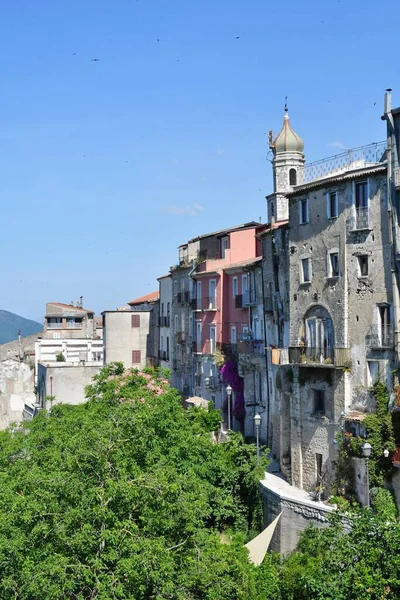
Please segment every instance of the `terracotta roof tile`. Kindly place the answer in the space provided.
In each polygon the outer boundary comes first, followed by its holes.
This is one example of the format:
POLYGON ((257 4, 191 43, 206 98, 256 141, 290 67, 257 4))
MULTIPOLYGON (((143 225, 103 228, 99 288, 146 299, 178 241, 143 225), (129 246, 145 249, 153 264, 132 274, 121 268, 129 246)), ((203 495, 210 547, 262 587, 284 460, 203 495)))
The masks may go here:
POLYGON ((149 302, 154 302, 158 300, 159 298, 159 292, 158 290, 154 292, 153 292, 128 302, 129 305, 135 305, 144 303, 149 302))

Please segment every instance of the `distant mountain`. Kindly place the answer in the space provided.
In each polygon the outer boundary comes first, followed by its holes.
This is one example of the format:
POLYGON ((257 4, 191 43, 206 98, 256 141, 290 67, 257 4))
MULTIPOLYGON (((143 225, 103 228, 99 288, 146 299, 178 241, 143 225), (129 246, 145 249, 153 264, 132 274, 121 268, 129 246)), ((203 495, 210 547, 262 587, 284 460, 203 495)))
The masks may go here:
POLYGON ((6 343, 18 339, 18 333, 20 330, 22 337, 37 333, 43 330, 43 325, 37 322, 27 319, 13 313, 4 310, 0 310, 0 344, 6 343))

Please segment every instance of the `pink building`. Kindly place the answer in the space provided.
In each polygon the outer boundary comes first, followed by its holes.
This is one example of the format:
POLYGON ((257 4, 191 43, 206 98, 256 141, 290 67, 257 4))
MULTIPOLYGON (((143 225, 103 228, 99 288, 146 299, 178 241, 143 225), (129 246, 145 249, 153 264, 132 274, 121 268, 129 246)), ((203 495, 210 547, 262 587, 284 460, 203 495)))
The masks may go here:
MULTIPOLYGON (((254 280, 251 276, 250 270, 262 257, 261 243, 256 235, 263 227, 254 223, 245 228, 223 232, 220 237, 220 251, 217 258, 205 260, 199 264, 193 274, 193 312, 192 333, 196 392, 204 397, 208 397, 211 391, 216 407, 224 409, 224 385, 230 384, 234 391, 233 415, 241 422, 243 414, 243 382, 232 365, 232 374, 223 371, 223 386, 218 385, 219 350, 228 369, 230 361, 237 366, 237 361, 233 360, 241 350, 242 343, 249 338, 250 326, 250 307, 254 301, 254 280)), ((246 351, 244 343, 242 351, 246 351)))

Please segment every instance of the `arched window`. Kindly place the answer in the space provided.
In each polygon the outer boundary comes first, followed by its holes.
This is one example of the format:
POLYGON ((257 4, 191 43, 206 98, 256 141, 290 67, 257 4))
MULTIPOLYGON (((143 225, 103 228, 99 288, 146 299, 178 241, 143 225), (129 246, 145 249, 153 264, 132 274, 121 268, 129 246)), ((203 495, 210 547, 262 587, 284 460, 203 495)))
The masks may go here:
POLYGON ((289 171, 289 183, 292 187, 293 186, 297 185, 297 172, 295 168, 291 168, 289 171))
POLYGON ((305 315, 304 320, 300 329, 300 342, 305 358, 310 362, 322 362, 331 363, 334 357, 334 332, 332 320, 330 315, 326 309, 320 305, 316 305, 307 311, 305 315))
POLYGON ((272 201, 270 204, 270 217, 275 217, 275 211, 274 204, 272 201))

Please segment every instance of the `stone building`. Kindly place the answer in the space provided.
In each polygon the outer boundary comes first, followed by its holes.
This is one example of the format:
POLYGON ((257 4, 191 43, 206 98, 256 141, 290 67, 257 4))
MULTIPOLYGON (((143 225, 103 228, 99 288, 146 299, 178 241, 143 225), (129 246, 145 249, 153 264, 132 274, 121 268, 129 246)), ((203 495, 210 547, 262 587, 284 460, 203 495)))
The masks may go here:
POLYGON ((269 138, 273 154, 274 190, 267 198, 268 228, 262 233, 264 296, 268 390, 267 442, 282 471, 293 485, 310 491, 321 485, 328 487, 332 479, 335 448, 333 442, 336 433, 353 410, 372 410, 368 388, 377 377, 382 377, 391 388, 391 374, 394 367, 394 332, 398 323, 394 303, 391 235, 388 212, 386 141, 355 149, 329 159, 306 164, 302 139, 293 131, 286 111, 283 128, 274 141, 269 138))
POLYGON ((65 304, 57 302, 50 302, 46 304, 46 312, 44 322, 44 330, 41 335, 43 339, 86 338, 84 337, 92 338, 96 333, 96 323, 94 319, 94 312, 82 307, 82 296, 77 303, 65 304))
POLYGON ((172 282, 171 273, 158 278, 159 284, 159 353, 158 357, 160 366, 164 368, 170 368, 171 342, 171 317, 172 295, 172 282))

